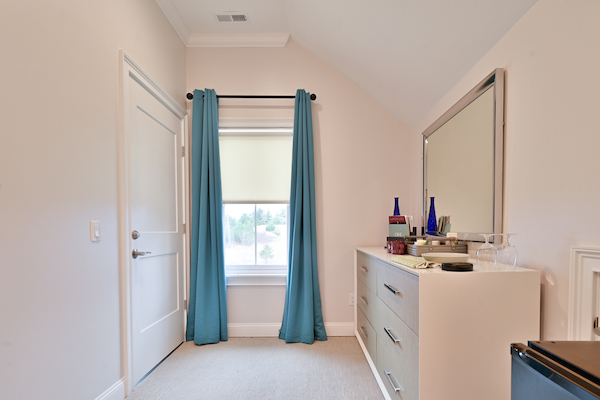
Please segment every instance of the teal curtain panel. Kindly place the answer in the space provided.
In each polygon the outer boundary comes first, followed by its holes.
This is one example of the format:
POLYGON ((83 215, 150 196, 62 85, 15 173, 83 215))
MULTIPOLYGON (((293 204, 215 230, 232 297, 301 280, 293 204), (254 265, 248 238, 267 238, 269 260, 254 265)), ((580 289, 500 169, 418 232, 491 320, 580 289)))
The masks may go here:
POLYGON ((199 345, 226 341, 228 337, 227 328, 226 283, 224 264, 224 253, 222 211, 222 198, 218 128, 218 101, 214 90, 205 89, 205 91, 195 90, 193 101, 192 144, 192 201, 190 290, 186 340, 192 340, 199 345))
POLYGON ((323 320, 318 275, 316 231, 313 131, 310 94, 300 89, 296 91, 293 136, 292 176, 290 200, 290 229, 287 285, 283 320, 279 337, 289 343, 304 343, 311 344, 316 340, 325 341, 327 337, 323 320))

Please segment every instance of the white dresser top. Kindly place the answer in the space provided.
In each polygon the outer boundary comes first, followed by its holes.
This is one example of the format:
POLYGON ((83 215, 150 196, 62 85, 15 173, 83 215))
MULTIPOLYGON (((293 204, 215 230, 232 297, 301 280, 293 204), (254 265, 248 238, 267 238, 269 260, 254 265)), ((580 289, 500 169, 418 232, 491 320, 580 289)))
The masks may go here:
MULTIPOLYGON (((417 269, 406 267, 392 261, 391 259, 395 254, 388 253, 386 248, 380 247, 356 247, 356 250, 374 257, 390 265, 418 276, 425 274, 450 274, 454 275, 464 273, 466 272, 458 272, 444 271, 440 268, 427 268, 417 269)), ((473 264, 473 271, 468 274, 477 273, 483 273, 487 274, 494 273, 509 273, 530 272, 535 270, 518 267, 515 269, 510 271, 498 269, 481 271, 478 267, 476 259, 471 258, 467 261, 473 264)))

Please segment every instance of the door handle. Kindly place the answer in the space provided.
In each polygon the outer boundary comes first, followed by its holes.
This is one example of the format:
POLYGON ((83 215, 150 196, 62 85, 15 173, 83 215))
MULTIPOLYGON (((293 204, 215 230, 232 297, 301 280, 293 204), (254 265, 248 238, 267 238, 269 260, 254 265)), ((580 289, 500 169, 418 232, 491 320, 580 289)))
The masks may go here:
POLYGON ((132 254, 132 256, 135 260, 138 256, 142 256, 151 254, 151 252, 138 251, 137 249, 133 249, 132 254))

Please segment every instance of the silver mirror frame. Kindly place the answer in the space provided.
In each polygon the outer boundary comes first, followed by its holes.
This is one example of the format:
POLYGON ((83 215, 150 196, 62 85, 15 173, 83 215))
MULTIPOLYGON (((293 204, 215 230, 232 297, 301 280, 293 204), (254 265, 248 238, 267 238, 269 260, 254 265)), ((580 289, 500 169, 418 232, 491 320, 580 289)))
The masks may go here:
MULTIPOLYGON (((447 111, 422 133, 423 137, 423 174, 422 213, 426 222, 427 200, 427 138, 491 87, 493 87, 494 93, 494 177, 493 233, 498 234, 503 232, 503 171, 504 149, 504 70, 498 67, 447 111)), ((484 241, 475 233, 460 233, 459 240, 484 241)), ((493 242, 500 242, 502 237, 496 236, 493 242)))

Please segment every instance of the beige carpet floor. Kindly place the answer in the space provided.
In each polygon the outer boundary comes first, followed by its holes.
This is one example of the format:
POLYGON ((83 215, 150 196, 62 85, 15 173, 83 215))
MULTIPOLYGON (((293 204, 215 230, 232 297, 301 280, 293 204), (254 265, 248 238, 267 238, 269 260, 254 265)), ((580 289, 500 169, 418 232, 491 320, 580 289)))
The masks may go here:
POLYGON ((285 399, 316 400, 340 399, 349 400, 382 400, 383 396, 355 337, 331 337, 325 342, 316 341, 313 345, 299 344, 287 344, 278 338, 231 338, 226 343, 198 346, 190 342, 184 343, 135 388, 128 400, 230 399, 257 400, 281 400, 285 399))

